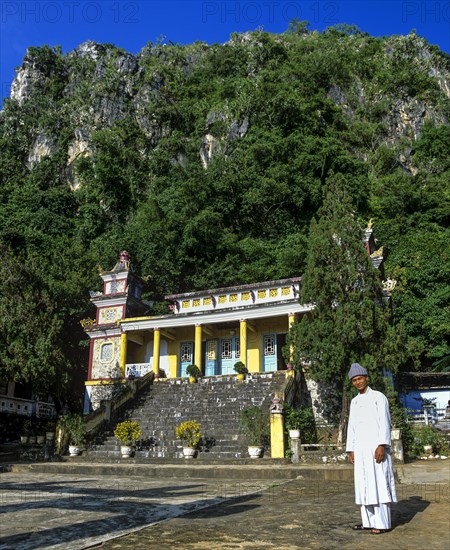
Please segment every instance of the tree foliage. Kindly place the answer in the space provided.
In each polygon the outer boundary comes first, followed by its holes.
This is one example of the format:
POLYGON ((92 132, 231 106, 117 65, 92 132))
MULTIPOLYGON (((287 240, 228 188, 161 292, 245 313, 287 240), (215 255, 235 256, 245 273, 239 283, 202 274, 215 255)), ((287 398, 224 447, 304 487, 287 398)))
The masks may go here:
MULTIPOLYGON (((375 231, 385 248, 386 276, 397 279, 395 322, 403 321, 406 338, 412 339, 423 368, 433 369, 433 363, 448 352, 448 286, 444 273, 448 272, 448 161, 450 101, 446 93, 450 76, 448 57, 415 34, 375 39, 352 26, 340 25, 320 33, 309 30, 307 21, 293 21, 286 32, 277 36, 263 31, 232 35, 226 44, 148 44, 136 58, 112 45, 89 43, 65 55, 58 47, 29 48, 23 62, 22 96, 6 100, 0 119, 0 242, 5 249, 4 279, 0 280, 0 308, 5 314, 1 339, 5 352, 1 363, 8 375, 65 392, 74 373, 82 372, 87 360, 77 320, 91 315, 87 291, 99 285, 96 266, 111 267, 120 248, 129 249, 138 272, 149 277, 148 298, 161 302, 164 294, 301 275, 306 267, 309 232, 318 228, 324 186, 332 174, 343 174, 357 217, 375 219, 375 231), (208 161, 202 165, 200 150, 208 161)), ((354 345, 356 329, 340 318, 354 345)), ((332 353, 342 361, 343 350, 332 353)))
POLYGON ((347 179, 341 173, 330 177, 325 190, 324 202, 311 226, 307 263, 301 282, 301 303, 315 305, 312 314, 304 317, 294 328, 290 335, 294 350, 294 359, 297 364, 305 363, 311 376, 318 381, 331 383, 342 389, 341 432, 344 428, 348 409, 348 399, 346 375, 353 361, 362 363, 371 374, 372 381, 376 383, 382 375, 382 369, 397 370, 396 351, 398 340, 389 326, 390 318, 390 308, 383 296, 380 273, 373 265, 362 240, 363 231, 350 197, 347 179))

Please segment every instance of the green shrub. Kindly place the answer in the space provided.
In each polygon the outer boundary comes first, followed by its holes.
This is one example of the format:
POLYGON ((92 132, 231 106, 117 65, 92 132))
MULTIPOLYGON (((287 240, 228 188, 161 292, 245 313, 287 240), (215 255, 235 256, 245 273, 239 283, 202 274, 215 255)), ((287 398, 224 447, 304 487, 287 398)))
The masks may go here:
POLYGON ((248 370, 245 365, 242 361, 238 361, 234 364, 233 368, 236 373, 241 374, 247 374, 248 372, 248 370))
POLYGON ((66 433, 69 439, 69 444, 77 446, 84 444, 86 436, 86 427, 84 418, 82 414, 75 413, 71 413, 63 416, 60 420, 60 424, 62 429, 64 433, 66 433))
POLYGON ((253 406, 242 409, 240 416, 240 425, 247 440, 250 446, 265 446, 269 444, 270 437, 269 420, 268 413, 264 412, 259 406, 253 406))
POLYGON ((114 431, 114 436, 124 445, 130 446, 136 443, 142 436, 142 431, 138 422, 136 421, 127 420, 122 422, 118 423, 114 431))
POLYGON ((285 426, 287 430, 300 430, 300 435, 302 443, 317 443, 317 438, 315 424, 314 414, 311 408, 304 406, 297 408, 287 406, 284 410, 285 418, 285 426))
POLYGON ((190 377, 198 378, 201 376, 201 372, 200 368, 196 365, 195 364, 191 364, 186 367, 186 371, 187 375, 192 376, 190 377))
POLYGON ((446 439, 443 433, 430 425, 426 425, 422 427, 415 429, 413 433, 414 437, 412 448, 415 455, 422 455, 424 452, 424 445, 431 445, 433 453, 437 454, 448 453, 449 451, 449 447, 446 439))
POLYGON ((201 438, 201 426, 199 422, 192 420, 190 421, 185 421, 178 425, 175 431, 177 439, 179 439, 185 443, 185 446, 189 447, 196 448, 201 438))

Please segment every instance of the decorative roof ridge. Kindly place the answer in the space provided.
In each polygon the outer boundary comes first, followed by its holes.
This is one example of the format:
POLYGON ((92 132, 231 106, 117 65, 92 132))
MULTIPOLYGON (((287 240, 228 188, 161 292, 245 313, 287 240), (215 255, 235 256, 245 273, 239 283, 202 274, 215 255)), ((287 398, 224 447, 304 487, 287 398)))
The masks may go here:
POLYGON ((165 300, 174 300, 182 298, 190 298, 198 296, 212 295, 229 292, 245 290, 249 290, 278 285, 295 283, 301 281, 301 277, 292 277, 283 279, 266 281, 262 282, 219 288, 202 290, 186 293, 174 294, 165 296, 165 300))

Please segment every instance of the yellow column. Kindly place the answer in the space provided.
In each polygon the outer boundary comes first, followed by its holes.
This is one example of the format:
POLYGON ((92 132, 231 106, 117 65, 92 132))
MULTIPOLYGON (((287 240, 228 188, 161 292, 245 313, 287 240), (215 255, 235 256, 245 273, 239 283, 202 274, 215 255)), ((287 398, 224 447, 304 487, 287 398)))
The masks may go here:
POLYGON ((276 413, 272 412, 270 415, 270 435, 271 457, 274 458, 285 458, 285 448, 284 425, 283 413, 276 413))
POLYGON ((202 362, 202 324, 195 324, 195 337, 194 360, 194 364, 198 366, 201 372, 203 373, 202 362))
POLYGON ((153 353, 153 372, 156 378, 157 377, 159 376, 160 360, 160 336, 161 338, 160 329, 158 328, 154 328, 154 332, 153 353))
POLYGON ((240 322, 240 360, 248 369, 247 360, 247 322, 245 319, 241 319, 240 322))
POLYGON ((127 335, 126 333, 122 333, 120 337, 120 372, 122 377, 125 377, 126 366, 127 348, 127 335))

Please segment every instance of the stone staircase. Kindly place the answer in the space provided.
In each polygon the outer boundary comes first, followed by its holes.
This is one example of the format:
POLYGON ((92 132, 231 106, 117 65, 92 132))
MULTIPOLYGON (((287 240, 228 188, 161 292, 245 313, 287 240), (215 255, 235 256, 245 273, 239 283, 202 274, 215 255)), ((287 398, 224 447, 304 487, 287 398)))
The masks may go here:
POLYGON ((107 428, 98 434, 83 454, 88 460, 101 461, 120 459, 120 445, 114 437, 113 432, 116 423, 125 419, 138 420, 143 432, 143 437, 135 453, 135 459, 173 459, 182 457, 182 446, 180 441, 175 438, 175 427, 181 422, 187 420, 196 420, 200 422, 203 437, 199 449, 197 459, 217 460, 247 458, 247 446, 239 427, 239 417, 241 409, 254 405, 260 406, 268 410, 274 393, 282 393, 285 383, 285 373, 281 371, 248 375, 245 381, 238 381, 235 376, 216 376, 200 378, 197 384, 189 384, 188 379, 159 379, 146 388, 112 418, 107 428))

